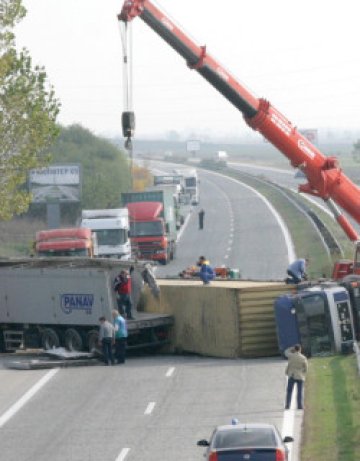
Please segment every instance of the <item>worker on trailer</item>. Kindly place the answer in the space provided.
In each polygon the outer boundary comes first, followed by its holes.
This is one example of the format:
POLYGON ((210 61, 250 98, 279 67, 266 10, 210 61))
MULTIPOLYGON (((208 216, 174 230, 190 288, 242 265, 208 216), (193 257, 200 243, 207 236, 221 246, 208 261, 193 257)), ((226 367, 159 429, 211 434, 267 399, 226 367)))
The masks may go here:
POLYGON ((297 284, 304 280, 307 280, 306 268, 309 261, 309 257, 304 259, 300 259, 296 260, 290 264, 287 270, 288 277, 284 280, 288 284, 297 284))
POLYGON ((213 269, 210 265, 208 260, 203 256, 200 256, 198 261, 196 265, 200 267, 200 270, 193 275, 199 276, 201 280, 202 280, 204 285, 208 285, 212 279, 213 280, 215 277, 215 273, 213 269))

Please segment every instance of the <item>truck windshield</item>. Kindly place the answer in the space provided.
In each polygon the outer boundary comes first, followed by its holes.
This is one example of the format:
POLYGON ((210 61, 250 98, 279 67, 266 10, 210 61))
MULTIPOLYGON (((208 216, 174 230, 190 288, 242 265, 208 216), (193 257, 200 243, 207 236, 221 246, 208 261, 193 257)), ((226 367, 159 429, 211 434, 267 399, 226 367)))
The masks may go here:
POLYGON ((110 245, 112 246, 125 244, 128 238, 126 229, 97 229, 93 231, 95 231, 97 236, 97 241, 98 245, 110 245))
POLYGON ((131 237, 150 236, 161 236, 164 234, 162 222, 160 221, 151 221, 147 222, 130 222, 130 233, 131 237))
POLYGON ((331 351, 334 343, 334 338, 332 332, 330 314, 326 299, 318 294, 304 297, 297 309, 300 333, 301 337, 310 349, 310 353, 312 356, 317 355, 331 351))
POLYGON ((89 250, 85 248, 81 248, 83 249, 75 249, 63 250, 55 251, 57 250, 42 251, 38 252, 38 255, 42 257, 53 257, 72 256, 70 257, 77 256, 89 256, 89 250))
POLYGON ((185 178, 185 186, 188 187, 196 187, 197 185, 196 181, 196 177, 188 177, 190 178, 185 178))

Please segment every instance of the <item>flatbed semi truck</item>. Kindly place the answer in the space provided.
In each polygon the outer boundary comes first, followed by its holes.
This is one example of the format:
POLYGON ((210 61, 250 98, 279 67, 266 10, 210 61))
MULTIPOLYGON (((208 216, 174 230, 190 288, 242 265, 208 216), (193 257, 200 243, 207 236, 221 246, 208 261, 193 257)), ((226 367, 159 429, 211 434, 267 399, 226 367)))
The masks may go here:
MULTIPOLYGON (((104 316, 111 321, 111 309, 117 309, 113 280, 120 270, 130 268, 130 262, 101 258, 56 258, 38 258, 0 260, 0 349, 5 352, 22 348, 32 348, 41 347, 45 349, 51 349, 55 347, 65 347, 71 351, 93 350, 98 340, 99 317, 104 316)), ((135 320, 128 321, 129 336, 128 343, 129 349, 164 345, 168 340, 173 319, 171 315, 166 315, 137 312, 136 308, 143 285, 143 279, 149 282, 149 266, 141 263, 132 263, 134 269, 132 273, 133 287, 134 314, 135 320)))

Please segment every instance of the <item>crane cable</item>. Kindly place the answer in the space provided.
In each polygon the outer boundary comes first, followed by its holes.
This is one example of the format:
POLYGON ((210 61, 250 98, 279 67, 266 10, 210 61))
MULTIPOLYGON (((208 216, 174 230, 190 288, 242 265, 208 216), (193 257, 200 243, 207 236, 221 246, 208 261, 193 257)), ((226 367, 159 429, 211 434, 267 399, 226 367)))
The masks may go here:
POLYGON ((123 91, 124 109, 122 113, 122 130, 125 141, 124 146, 128 153, 130 161, 130 173, 131 189, 133 189, 133 152, 132 137, 134 136, 135 126, 135 115, 132 106, 132 32, 131 23, 120 21, 119 27, 122 45, 123 61, 123 91))
POLYGON ((133 137, 135 128, 135 117, 132 106, 132 32, 131 23, 120 21, 119 27, 122 45, 122 49, 123 57, 122 61, 123 65, 123 90, 124 110, 122 114, 122 125, 123 135, 126 139, 125 146, 129 151, 131 147, 131 138, 133 137))

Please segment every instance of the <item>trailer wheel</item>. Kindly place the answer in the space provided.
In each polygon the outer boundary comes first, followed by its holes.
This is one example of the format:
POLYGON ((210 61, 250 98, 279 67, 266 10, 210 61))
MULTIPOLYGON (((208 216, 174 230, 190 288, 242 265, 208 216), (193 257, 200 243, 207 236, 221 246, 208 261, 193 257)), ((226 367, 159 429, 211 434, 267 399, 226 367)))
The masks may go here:
POLYGON ((98 331, 94 330, 90 330, 87 334, 87 347, 90 353, 95 351, 97 352, 99 351, 98 344, 99 336, 98 331))
POLYGON ((65 331, 65 339, 64 341, 66 349, 70 351, 78 351, 76 352, 82 351, 84 347, 84 343, 83 339, 81 335, 77 330, 73 328, 70 328, 65 331))
POLYGON ((41 343, 42 347, 46 350, 59 347, 60 343, 60 341, 59 337, 57 333, 54 329, 50 328, 46 328, 42 331, 41 336, 41 343))

